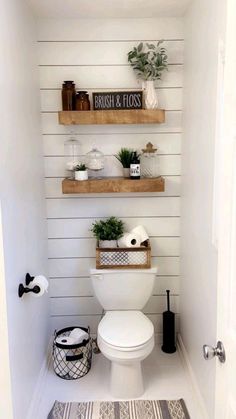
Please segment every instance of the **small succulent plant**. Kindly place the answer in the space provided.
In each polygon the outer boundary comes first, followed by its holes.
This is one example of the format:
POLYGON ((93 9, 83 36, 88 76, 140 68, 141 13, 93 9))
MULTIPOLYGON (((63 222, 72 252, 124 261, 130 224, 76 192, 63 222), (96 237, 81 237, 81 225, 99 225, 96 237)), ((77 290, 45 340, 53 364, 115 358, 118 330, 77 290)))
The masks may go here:
POLYGON ((75 171, 83 171, 87 170, 87 169, 86 165, 81 163, 82 164, 78 164, 75 168, 75 171))

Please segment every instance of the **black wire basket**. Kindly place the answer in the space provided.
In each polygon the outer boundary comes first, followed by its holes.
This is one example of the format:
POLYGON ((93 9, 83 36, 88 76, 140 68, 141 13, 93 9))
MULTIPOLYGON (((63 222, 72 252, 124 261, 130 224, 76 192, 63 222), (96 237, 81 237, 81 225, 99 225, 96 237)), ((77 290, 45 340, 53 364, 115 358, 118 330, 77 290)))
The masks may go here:
POLYGON ((88 373, 91 367, 92 355, 92 340, 90 336, 90 329, 82 327, 68 327, 54 332, 53 350, 54 372, 61 378, 68 380, 74 380, 82 377, 88 373), (70 345, 66 345, 55 340, 59 337, 68 337, 71 331, 78 328, 88 333, 88 339, 82 341, 82 343, 70 345))

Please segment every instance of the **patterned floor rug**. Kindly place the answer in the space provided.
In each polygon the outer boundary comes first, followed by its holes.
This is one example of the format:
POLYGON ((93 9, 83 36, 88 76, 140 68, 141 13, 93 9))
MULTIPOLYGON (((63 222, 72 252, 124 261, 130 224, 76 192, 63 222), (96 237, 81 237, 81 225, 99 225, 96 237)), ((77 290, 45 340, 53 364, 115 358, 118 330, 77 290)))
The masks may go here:
POLYGON ((187 409, 183 400, 172 400, 168 401, 164 400, 159 401, 147 400, 118 401, 116 402, 107 401, 97 402, 63 403, 56 401, 51 411, 48 416, 48 419, 190 419, 187 409))

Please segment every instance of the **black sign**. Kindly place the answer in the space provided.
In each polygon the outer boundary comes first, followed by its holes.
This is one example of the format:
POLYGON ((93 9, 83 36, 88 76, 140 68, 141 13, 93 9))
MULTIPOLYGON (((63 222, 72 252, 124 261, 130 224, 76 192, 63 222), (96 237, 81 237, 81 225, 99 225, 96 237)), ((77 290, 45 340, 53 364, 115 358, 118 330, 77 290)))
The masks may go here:
POLYGON ((125 109, 142 109, 142 91, 129 91, 125 92, 103 92, 93 93, 93 110, 109 110, 116 109, 114 110, 125 109))

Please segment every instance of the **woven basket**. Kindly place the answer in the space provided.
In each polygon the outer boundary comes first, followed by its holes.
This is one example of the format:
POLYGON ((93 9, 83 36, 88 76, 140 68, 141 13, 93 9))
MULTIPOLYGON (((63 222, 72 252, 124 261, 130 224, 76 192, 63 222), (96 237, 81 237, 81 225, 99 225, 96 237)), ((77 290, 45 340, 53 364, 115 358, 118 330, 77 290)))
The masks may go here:
POLYGON ((92 341, 90 335, 90 329, 82 327, 77 327, 84 331, 88 333, 88 339, 79 344, 65 345, 56 341, 57 337, 66 337, 70 335, 70 333, 75 327, 68 327, 54 332, 53 350, 54 370, 57 375, 61 378, 68 380, 72 380, 77 379, 82 377, 88 373, 91 367, 92 353, 92 341))
POLYGON ((96 268, 99 269, 149 269, 151 266, 151 247, 148 239, 146 246, 139 247, 135 248, 99 248, 97 242, 96 255, 96 268))

